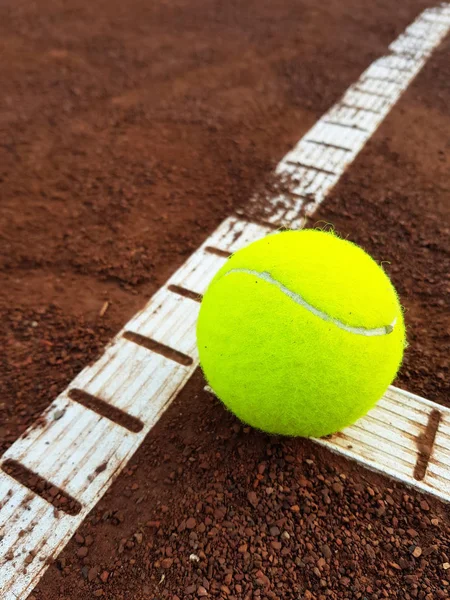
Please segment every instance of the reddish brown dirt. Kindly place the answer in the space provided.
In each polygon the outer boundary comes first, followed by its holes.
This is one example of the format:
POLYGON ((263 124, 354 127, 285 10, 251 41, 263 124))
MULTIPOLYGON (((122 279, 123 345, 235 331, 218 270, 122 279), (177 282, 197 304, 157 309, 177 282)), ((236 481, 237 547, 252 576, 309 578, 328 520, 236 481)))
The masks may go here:
MULTIPOLYGON (((384 0, 375 3, 295 1, 226 3, 201 0, 109 2, 42 2, 4 3, 0 9, 1 84, 0 125, 0 274, 1 354, 0 451, 4 451, 84 365, 96 357, 104 344, 223 219, 246 201, 288 149, 429 2, 414 0, 399 8, 384 0), (99 316, 105 301, 110 303, 104 316, 99 316)), ((223 598, 344 599, 414 598, 431 600, 449 597, 449 509, 327 454, 309 442, 280 440, 243 428, 203 391, 202 376, 198 372, 145 442, 126 471, 89 517, 33 594, 40 600, 75 600, 102 596, 112 600, 223 598)), ((448 147, 450 80, 447 40, 311 222, 327 222, 384 261, 405 303, 410 345, 398 385, 444 403, 448 373, 444 275, 448 261, 448 147)))

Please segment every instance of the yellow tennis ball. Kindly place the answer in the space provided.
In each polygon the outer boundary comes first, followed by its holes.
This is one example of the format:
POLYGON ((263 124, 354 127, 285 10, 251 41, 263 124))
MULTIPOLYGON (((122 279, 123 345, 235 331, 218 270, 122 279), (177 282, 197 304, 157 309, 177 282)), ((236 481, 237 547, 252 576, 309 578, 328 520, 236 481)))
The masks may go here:
POLYGON ((213 279, 202 301, 197 327, 197 339, 201 366, 212 389, 228 408, 244 422, 269 433, 298 436, 319 437, 335 432, 353 423, 375 405, 394 378, 401 363, 405 341, 405 329, 401 306, 394 288, 384 270, 361 248, 330 233, 314 230, 275 233, 253 243, 232 255, 213 279))

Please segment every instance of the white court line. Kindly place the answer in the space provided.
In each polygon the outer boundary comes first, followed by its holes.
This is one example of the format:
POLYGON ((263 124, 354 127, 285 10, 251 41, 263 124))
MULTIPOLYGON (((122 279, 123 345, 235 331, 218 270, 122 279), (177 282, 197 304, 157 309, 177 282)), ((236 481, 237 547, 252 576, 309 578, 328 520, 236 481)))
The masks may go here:
MULTIPOLYGON (((83 370, 45 412, 39 422, 14 443, 1 459, 17 461, 72 496, 82 507, 75 517, 59 510, 0 470, 0 587, 3 600, 25 599, 44 573, 50 560, 59 553, 138 448, 147 434, 198 366, 194 327, 200 306, 195 299, 175 293, 174 285, 199 294, 205 291, 210 280, 226 259, 209 251, 209 247, 232 252, 269 233, 268 228, 230 217, 200 247, 114 339, 97 362, 83 370), (75 387, 142 421, 142 430, 135 433, 83 406, 69 395, 75 387), (145 336, 182 354, 187 361, 178 362, 124 338, 126 330, 145 336)), ((281 208, 269 218, 273 225, 299 226, 305 199, 309 201, 307 212, 312 213, 370 137, 450 27, 450 4, 438 8, 425 10, 390 47, 390 53, 370 66, 334 107, 316 124, 281 162, 276 171, 288 173, 295 181, 297 196, 271 200, 281 208)), ((391 388, 369 415, 337 436, 317 441, 333 450, 445 500, 450 501, 450 410, 395 388, 391 388), (439 410, 441 418, 428 468, 420 482, 414 478, 418 439, 423 433, 431 413, 439 410)))
MULTIPOLYGON (((273 224, 297 228, 303 225, 305 215, 311 215, 337 182, 347 167, 355 158, 425 63, 432 51, 448 32, 450 23, 450 6, 447 2, 439 8, 425 10, 389 47, 390 53, 374 62, 346 92, 343 96, 306 134, 290 152, 281 160, 276 169, 277 175, 287 178, 290 193, 279 195, 269 200, 263 210, 262 219, 273 224)), ((254 202, 260 201, 255 197, 254 202)))

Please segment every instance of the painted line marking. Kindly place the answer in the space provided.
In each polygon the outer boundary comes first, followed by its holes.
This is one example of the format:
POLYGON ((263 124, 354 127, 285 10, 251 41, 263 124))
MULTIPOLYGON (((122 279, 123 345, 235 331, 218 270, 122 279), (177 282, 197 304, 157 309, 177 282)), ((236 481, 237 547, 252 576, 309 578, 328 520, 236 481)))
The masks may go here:
MULTIPOLYGON (((50 560, 62 550, 86 516, 103 495, 198 366, 195 332, 200 297, 228 255, 281 226, 301 227, 306 214, 311 214, 332 188, 424 64, 431 52, 450 29, 450 4, 444 4, 437 8, 425 10, 390 47, 392 53, 374 62, 335 106, 331 108, 280 163, 276 172, 289 174, 294 183, 294 196, 277 196, 268 202, 267 226, 229 217, 222 224, 114 338, 94 365, 86 367, 56 399, 36 423, 11 446, 1 459, 3 466, 19 465, 77 502, 81 508, 76 515, 66 514, 0 468, 0 584, 3 600, 25 599, 44 573, 50 560), (143 426, 126 428, 100 412, 100 403, 115 408, 117 417, 127 415, 143 426), (70 396, 73 389, 82 390, 85 399, 97 399, 99 404, 90 408, 70 396), (367 81, 372 76, 387 80, 377 87, 367 81), (137 339, 152 341, 153 349, 134 343, 137 339), (170 357, 165 355, 167 350, 174 352, 170 357)), ((444 500, 450 501, 450 410, 396 388, 390 388, 372 412, 353 426, 330 438, 316 441, 332 450, 444 500), (435 430, 433 445, 427 427, 434 411, 439 411, 440 418, 435 430), (418 480, 414 477, 418 456, 427 461, 418 480)))
POLYGON ((333 451, 355 460, 372 470, 388 475, 411 487, 430 493, 446 502, 450 502, 450 426, 450 409, 435 404, 415 395, 391 386, 375 408, 351 427, 329 437, 315 441, 333 451))
MULTIPOLYGON (((448 32, 450 19, 449 3, 436 8, 426 10, 389 46, 390 54, 376 60, 361 76, 358 82, 350 86, 340 100, 328 111, 284 158, 277 166, 277 173, 281 176, 285 175, 289 192, 268 202, 262 217, 265 221, 292 228, 301 227, 304 217, 312 214, 376 130, 425 63, 432 51, 448 32), (305 140, 315 144, 326 144, 328 149, 345 149, 345 154, 330 167, 322 162, 316 165, 305 145, 305 140), (336 177, 321 181, 316 189, 308 189, 307 176, 300 166, 309 164, 311 168, 326 169, 335 173, 336 177), (314 201, 302 203, 291 197, 290 191, 298 196, 314 197, 314 201), (296 172, 291 167, 297 163, 299 167, 296 172), (285 200, 281 209, 280 200, 285 200), (292 188, 288 185, 293 178, 292 188)), ((255 197, 254 204, 259 201, 255 197)))
POLYGON ((307 169, 312 169, 318 172, 323 173, 327 175, 333 175, 337 174, 333 171, 329 170, 313 165, 304 164, 297 161, 297 163, 292 165, 294 166, 301 167, 307 169))

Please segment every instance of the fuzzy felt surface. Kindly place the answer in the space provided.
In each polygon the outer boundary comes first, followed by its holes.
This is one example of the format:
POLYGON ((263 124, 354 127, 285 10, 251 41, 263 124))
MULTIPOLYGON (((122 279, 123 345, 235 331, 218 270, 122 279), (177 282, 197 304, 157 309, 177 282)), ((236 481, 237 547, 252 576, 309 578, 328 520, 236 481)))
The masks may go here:
POLYGON ((332 234, 314 230, 275 233, 246 247, 232 256, 213 279, 203 299, 197 326, 197 337, 201 366, 210 385, 227 407, 246 423, 270 433, 299 436, 320 437, 342 429, 364 415, 378 401, 394 378, 401 363, 405 341, 405 331, 401 307, 391 282, 380 266, 359 247, 332 234), (357 335, 318 315, 323 314, 353 328, 379 329, 395 322, 392 332, 381 335, 357 335), (292 299, 292 293, 304 299, 306 305, 317 309, 315 313, 292 299))

